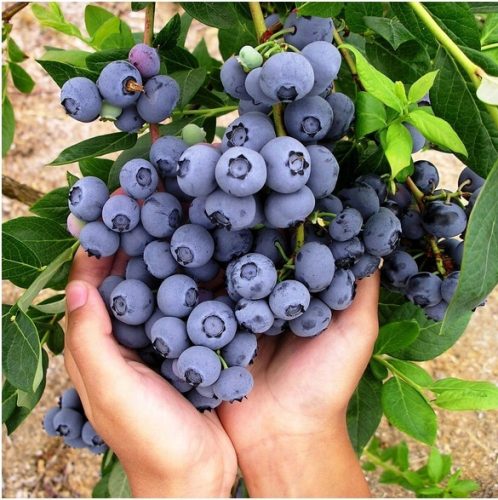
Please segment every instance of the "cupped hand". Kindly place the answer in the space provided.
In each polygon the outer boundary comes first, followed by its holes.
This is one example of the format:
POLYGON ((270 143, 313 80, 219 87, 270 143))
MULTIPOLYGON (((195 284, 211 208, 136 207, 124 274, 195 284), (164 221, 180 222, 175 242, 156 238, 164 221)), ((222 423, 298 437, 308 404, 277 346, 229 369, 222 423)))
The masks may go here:
POLYGON ((196 497, 228 496, 237 472, 236 456, 232 445, 215 413, 199 413, 190 403, 159 375, 141 363, 136 354, 120 346, 113 337, 108 313, 97 288, 108 274, 122 274, 124 267, 123 257, 95 259, 88 257, 80 248, 74 260, 67 290, 67 324, 64 357, 67 370, 83 402, 86 414, 97 431, 119 458, 127 474, 134 495, 145 497, 186 496, 196 497))
POLYGON ((297 496, 368 496, 368 491, 347 435, 346 418, 347 405, 369 361, 378 332, 378 317, 379 277, 377 273, 372 277, 361 280, 353 303, 346 311, 333 313, 333 321, 327 330, 315 338, 299 338, 289 333, 274 337, 261 336, 258 345, 258 355, 251 370, 254 377, 254 389, 242 403, 223 403, 217 410, 221 421, 234 445, 251 495, 297 496), (332 483, 323 484, 324 488, 320 489, 320 479, 314 475, 319 472, 322 480, 326 474, 332 483), (280 479, 282 483, 294 476, 294 485, 278 484, 281 473, 287 476, 280 479), (315 470, 307 473, 311 461, 315 470), (329 462, 335 453, 337 462, 329 462), (307 476, 310 484, 305 485, 307 476))

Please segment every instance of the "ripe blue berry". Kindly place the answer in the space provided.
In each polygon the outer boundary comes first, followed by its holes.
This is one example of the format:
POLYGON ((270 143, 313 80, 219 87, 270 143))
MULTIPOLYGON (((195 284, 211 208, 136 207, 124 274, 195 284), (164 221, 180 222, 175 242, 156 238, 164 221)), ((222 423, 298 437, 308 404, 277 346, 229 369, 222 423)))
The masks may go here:
POLYGON ((154 307, 154 300, 151 290, 142 282, 134 279, 125 280, 117 285, 111 293, 110 302, 111 309, 115 317, 124 323, 131 325, 139 325, 145 323, 153 313, 154 307))
POLYGON ((103 206, 109 198, 109 191, 105 183, 99 178, 92 176, 87 176, 79 180, 70 188, 68 198, 68 205, 71 213, 80 219, 88 222, 97 220, 101 216, 103 206))
POLYGON ((153 165, 145 159, 134 159, 125 163, 121 169, 119 177, 121 186, 130 197, 137 199, 143 199, 148 197, 156 190, 159 180, 157 172, 153 165))
POLYGON ((73 118, 81 122, 90 122, 96 119, 100 114, 102 106, 102 99, 95 83, 87 78, 81 77, 76 77, 70 79, 65 82, 61 89, 60 101, 67 114, 73 118))
POLYGON ((180 89, 177 83, 173 78, 163 75, 157 75, 149 79, 144 86, 144 92, 139 98, 137 104, 137 109, 139 114, 146 122, 153 123, 159 123, 171 116, 172 111, 176 106, 180 97, 180 89))
POLYGON ((113 61, 104 67, 97 81, 97 86, 99 91, 103 98, 111 104, 119 107, 124 108, 133 104, 139 99, 140 92, 132 89, 129 84, 136 84, 141 87, 142 82, 142 78, 139 72, 133 65, 126 61, 113 61))
POLYGON ((124 195, 114 195, 104 205, 102 212, 102 218, 105 225, 112 230, 120 233, 129 231, 135 228, 140 221, 140 208, 136 201, 128 196, 124 195))
POLYGON ((120 244, 120 235, 109 229, 103 222, 95 221, 85 225, 81 231, 80 236, 80 244, 89 255, 97 258, 110 256, 116 253, 120 244))
POLYGON ((143 78, 147 79, 158 74, 160 70, 160 59, 156 49, 143 43, 138 43, 130 51, 128 57, 129 62, 137 68, 143 78))

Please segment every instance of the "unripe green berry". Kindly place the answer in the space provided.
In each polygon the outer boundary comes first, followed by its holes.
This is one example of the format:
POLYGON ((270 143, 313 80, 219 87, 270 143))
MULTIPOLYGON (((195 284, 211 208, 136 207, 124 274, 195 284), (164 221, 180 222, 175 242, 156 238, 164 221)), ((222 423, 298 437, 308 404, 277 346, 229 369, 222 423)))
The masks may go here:
POLYGON ((182 130, 181 136, 183 141, 190 146, 199 143, 204 142, 206 137, 206 133, 204 129, 194 124, 187 124, 182 130))
POLYGON ((259 67, 263 64, 263 56, 254 48, 250 46, 245 46, 240 49, 239 55, 239 61, 242 65, 244 67, 250 70, 259 67))
POLYGON ((100 116, 101 116, 101 120, 106 121, 114 121, 120 116, 122 112, 122 108, 112 105, 108 102, 104 101, 102 105, 100 116))

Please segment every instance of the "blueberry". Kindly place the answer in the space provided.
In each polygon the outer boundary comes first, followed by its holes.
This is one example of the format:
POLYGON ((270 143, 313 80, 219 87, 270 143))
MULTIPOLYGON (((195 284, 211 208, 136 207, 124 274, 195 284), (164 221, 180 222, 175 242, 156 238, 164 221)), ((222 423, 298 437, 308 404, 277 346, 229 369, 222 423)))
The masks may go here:
POLYGON ((171 77, 163 75, 157 75, 149 79, 144 86, 144 91, 138 100, 137 105, 138 112, 145 121, 151 123, 159 123, 171 116, 172 111, 176 106, 180 97, 180 89, 176 81, 171 77))
POLYGON ((422 223, 425 230, 429 233, 438 238, 448 238, 456 236, 460 234, 465 230, 467 223, 467 217, 464 210, 459 206, 454 203, 447 203, 437 200, 427 204, 424 212, 422 216, 422 223))
POLYGON ((247 92, 250 96, 251 100, 255 105, 262 104, 270 106, 276 102, 268 97, 262 90, 260 84, 260 77, 262 69, 263 68, 259 67, 252 70, 247 76, 245 82, 245 87, 247 92))
POLYGON ((256 355, 257 351, 257 336, 248 332, 238 332, 231 342, 221 349, 221 354, 228 366, 247 366, 252 362, 256 355))
POLYGON ((339 173, 339 165, 333 154, 325 147, 318 145, 311 145, 306 148, 310 157, 311 169, 309 178, 306 184, 312 191, 316 199, 324 198, 330 195, 335 188, 339 173))
POLYGON ((401 234, 401 224, 398 218, 387 208, 381 207, 378 212, 369 218, 364 225, 363 236, 363 241, 367 252, 375 256, 383 257, 391 253, 397 248, 401 234))
POLYGON ((224 152, 229 148, 239 146, 243 146, 253 150, 259 152, 264 145, 276 137, 274 127, 269 117, 262 113, 256 112, 248 112, 238 118, 228 125, 225 131, 222 141, 222 151, 224 152))
POLYGON ((49 409, 44 416, 43 422, 43 426, 48 435, 54 437, 59 436, 59 434, 54 426, 54 425, 53 421, 56 414, 60 411, 60 407, 54 407, 50 409, 49 409))
POLYGON ((181 378, 190 384, 195 387, 200 386, 206 387, 212 385, 218 378, 221 372, 221 363, 216 353, 206 347, 196 345, 188 348, 182 353, 178 359, 178 371, 181 378))
POLYGON ((132 325, 139 325, 145 323, 153 313, 154 309, 154 300, 151 290, 143 282, 133 279, 127 279, 117 285, 111 293, 110 302, 111 309, 115 317, 125 324, 132 325))
POLYGON ((235 315, 239 324, 244 328, 253 333, 262 333, 270 329, 274 321, 274 316, 266 300, 252 300, 241 298, 237 303, 235 309, 235 315))
POLYGON ((287 18, 283 28, 289 28, 293 27, 296 30, 292 33, 286 33, 284 36, 285 41, 299 49, 303 49, 309 44, 316 41, 320 41, 331 42, 333 36, 334 26, 331 18, 326 18, 311 16, 299 16, 296 12, 292 12, 287 18))
POLYGON ((153 165, 145 159, 134 159, 125 163, 121 169, 119 177, 121 186, 130 197, 137 199, 143 199, 148 197, 156 190, 159 180, 157 172, 153 165))
POLYGON ((194 197, 208 195, 216 189, 215 171, 216 165, 221 155, 217 149, 207 144, 197 144, 186 149, 178 160, 177 172, 177 176, 179 187, 187 194, 194 197))
POLYGON ((122 131, 130 133, 138 133, 141 129, 145 122, 138 112, 135 103, 123 109, 121 113, 114 123, 117 128, 122 131))
POLYGON ((171 254, 170 243, 163 241, 152 241, 146 245, 143 254, 143 259, 148 270, 153 277, 160 279, 164 279, 174 274, 177 268, 177 263, 171 254))
POLYGON ((138 90, 142 84, 142 78, 139 72, 133 65, 126 61, 113 61, 104 67, 97 81, 97 86, 99 91, 103 98, 111 104, 123 108, 129 106, 135 103, 141 94, 138 90))
POLYGON ((311 95, 319 95, 326 91, 330 86, 333 81, 337 78, 341 64, 342 59, 339 51, 335 46, 328 42, 322 41, 316 41, 306 45, 301 52, 311 64, 314 74, 314 85, 310 92, 311 95))
POLYGON ((149 243, 155 238, 146 231, 140 222, 135 228, 130 231, 121 234, 121 249, 130 257, 134 257, 143 255, 145 247, 149 243))
POLYGON ((246 73, 235 56, 232 56, 224 62, 221 68, 220 77, 225 92, 235 99, 251 99, 245 88, 246 73))
POLYGON ((53 416, 53 426, 58 435, 66 438, 73 439, 79 438, 81 436, 81 432, 84 422, 84 417, 80 412, 69 408, 63 408, 53 416))
POLYGON ((309 179, 311 162, 310 155, 306 147, 297 140, 290 137, 277 137, 266 144, 261 150, 261 154, 266 162, 267 168, 267 177, 266 184, 274 191, 281 193, 293 193, 303 188, 309 179))
POLYGON ((267 115, 272 109, 271 105, 263 103, 257 103, 256 105, 252 99, 250 100, 240 100, 239 102, 238 113, 240 117, 248 113, 256 112, 267 115))
POLYGON ((213 386, 213 390, 216 397, 221 400, 231 402, 236 401, 240 401, 249 394, 253 387, 254 383, 252 375, 246 368, 239 366, 234 366, 223 370, 220 375, 219 378, 213 386))
POLYGON ((336 92, 327 96, 326 100, 332 109, 333 113, 333 119, 332 124, 325 138, 336 141, 343 137, 348 131, 355 116, 355 107, 353 101, 343 93, 336 92))
POLYGON ((143 78, 147 79, 158 74, 160 70, 160 59, 156 49, 143 43, 138 43, 130 51, 128 57, 129 62, 137 68, 143 78))
POLYGON ((360 213, 355 208, 347 208, 337 215, 337 217, 329 224, 329 235, 335 240, 340 242, 349 240, 359 234, 362 228, 363 223, 363 219, 360 213))
POLYGON ((192 310, 187 321, 187 332, 191 341, 196 345, 209 347, 211 349, 220 349, 229 343, 234 337, 237 330, 237 322, 235 318, 234 313, 229 306, 219 301, 210 300, 199 304, 192 310))
POLYGON ((179 201, 170 193, 156 193, 147 198, 144 203, 141 210, 141 221, 144 228, 148 233, 157 238, 170 237, 179 226, 181 222, 182 214, 182 209, 179 201))
POLYGON ((114 195, 104 205, 102 212, 102 218, 105 225, 112 230, 120 233, 129 231, 135 228, 140 221, 140 208, 136 201, 128 196, 124 195, 114 195))
POLYGON ((242 197, 254 194, 260 191, 265 184, 267 176, 267 171, 265 161, 259 153, 248 148, 242 147, 234 147, 228 149, 220 158, 216 166, 215 173, 216 180, 220 188, 227 193, 238 197, 242 197))
POLYGON ((354 275, 357 280, 359 280, 372 275, 376 272, 379 267, 381 263, 381 258, 368 253, 364 253, 354 265, 350 268, 354 275))
POLYGON ((485 180, 474 172, 468 167, 465 167, 460 174, 458 180, 458 184, 459 186, 466 182, 468 183, 464 186, 463 185, 462 191, 472 193, 476 191, 476 190, 484 185, 485 180))
POLYGON ((157 283, 156 278, 149 272, 142 256, 134 257, 129 260, 126 267, 125 276, 127 280, 130 279, 140 280, 141 281, 151 288, 155 288, 157 283))
POLYGON ((423 160, 419 160, 414 163, 414 171, 411 177, 413 181, 420 190, 425 194, 429 194, 433 192, 437 187, 439 182, 439 175, 437 170, 435 166, 430 162, 423 160))
POLYGON ((193 224, 186 224, 179 227, 174 233, 171 238, 171 253, 176 261, 183 267, 197 267, 205 265, 212 258, 214 251, 214 242, 209 232, 201 226, 193 224))
POLYGON ((254 300, 261 299, 268 296, 273 289, 277 281, 277 271, 272 261, 267 257, 257 253, 249 253, 239 258, 232 267, 231 274, 226 278, 231 280, 235 291, 244 298, 254 300))
POLYGON ((176 177, 176 172, 178 161, 183 152, 188 148, 187 144, 178 137, 170 136, 163 136, 153 143, 150 150, 149 158, 151 162, 157 169, 161 177, 176 177))
POLYGON ((109 191, 105 183, 99 178, 92 176, 87 176, 77 181, 69 190, 68 201, 69 208, 72 214, 84 221, 94 221, 101 217, 103 206, 109 198, 109 191))
POLYGON ((68 115, 77 120, 83 122, 90 122, 94 120, 99 116, 102 106, 102 99, 95 83, 87 78, 81 77, 74 77, 65 82, 61 89, 60 101, 65 110, 68 115))
POLYGON ((355 277, 352 271, 348 269, 337 269, 331 284, 323 291, 319 294, 319 298, 329 307, 333 310, 343 310, 348 308, 351 304, 355 295, 355 277))
POLYGON ((188 316, 192 310, 196 305, 198 301, 198 289, 197 285, 193 279, 187 276, 176 274, 165 279, 159 288, 157 295, 157 299, 158 307, 165 316, 172 316, 182 318, 188 316))
POLYGON ((315 203, 315 199, 312 192, 307 186, 303 186, 300 190, 289 194, 284 194, 273 192, 267 197, 265 204, 265 217, 274 228, 287 228, 292 227, 302 222, 312 213, 315 203))
POLYGON ((271 56, 264 64, 260 76, 260 86, 264 93, 273 101, 290 102, 303 98, 311 91, 314 85, 314 74, 312 66, 306 58, 300 54, 292 52, 283 52, 271 56))
POLYGON ((267 228, 263 228, 257 232, 253 250, 256 253, 261 254, 267 257, 276 265, 282 264, 283 259, 275 244, 278 242, 287 254, 288 250, 288 244, 283 235, 278 230, 267 228))
POLYGON ((189 220, 192 224, 196 224, 201 226, 209 230, 213 229, 217 226, 212 223, 205 213, 205 205, 207 197, 205 196, 201 196, 195 198, 191 203, 189 207, 189 220))
POLYGON ((166 358, 177 358, 191 345, 187 334, 185 322, 176 317, 164 317, 157 320, 151 328, 151 339, 153 347, 163 356, 166 358))
POLYGON ((412 146, 412 154, 413 154, 421 150, 426 144, 426 139, 417 128, 408 123, 402 123, 409 132, 411 136, 413 145, 412 146))
POLYGON ((98 288, 98 290, 105 304, 110 312, 110 297, 112 292, 116 286, 124 280, 124 278, 120 276, 114 275, 108 275, 102 282, 98 288))
POLYGON ((189 276, 197 282, 206 283, 216 278, 216 276, 219 274, 220 268, 219 264, 215 260, 211 259, 205 264, 201 266, 197 267, 187 267, 182 270, 188 276, 189 276))
POLYGON ((406 296, 414 303, 422 307, 433 306, 437 305, 442 300, 441 291, 441 286, 442 282, 440 278, 433 273, 425 272, 419 272, 419 273, 412 275, 409 279, 406 286, 406 296))
POLYGON ((285 320, 292 320, 302 315, 307 309, 310 303, 310 294, 305 285, 298 281, 294 280, 285 280, 276 285, 269 298, 269 303, 271 310, 276 317, 285 320))
POLYGON ((122 322, 116 319, 112 320, 112 331, 117 342, 125 347, 132 349, 140 349, 149 345, 150 341, 145 332, 143 325, 130 325, 122 322))
POLYGON ((289 328, 296 336, 303 337, 313 337, 318 335, 324 331, 329 325, 332 319, 332 310, 323 302, 316 298, 312 298, 308 308, 301 316, 289 322, 289 328))
POLYGON ((295 279, 303 283, 308 288, 310 292, 315 293, 323 290, 331 284, 335 271, 335 262, 334 257, 331 251, 326 245, 315 242, 306 242, 300 249, 296 256, 295 265, 295 279))
POLYGON ((120 244, 120 235, 109 229, 103 222, 95 221, 85 225, 80 234, 80 241, 81 245, 88 254, 97 258, 110 256, 116 253, 120 244))
POLYGON ((254 196, 236 197, 230 195, 219 189, 212 193, 207 197, 205 206, 206 214, 211 221, 220 227, 225 227, 230 230, 239 230, 251 227, 256 216, 257 208, 254 196))
POLYGON ((396 289, 401 289, 405 287, 410 277, 418 272, 418 266, 414 258, 406 252, 402 250, 397 250, 384 259, 384 264, 382 268, 382 279, 387 285, 396 289))
POLYGON ((253 242, 253 237, 252 232, 248 229, 238 230, 240 231, 231 230, 224 227, 220 228, 217 228, 212 234, 215 244, 214 258, 220 262, 228 262, 237 257, 249 252, 253 242))
POLYGON ((284 120, 286 129, 289 135, 299 140, 304 143, 308 143, 322 139, 325 137, 332 123, 333 117, 332 109, 321 96, 307 96, 299 100, 288 104, 284 113, 284 120))

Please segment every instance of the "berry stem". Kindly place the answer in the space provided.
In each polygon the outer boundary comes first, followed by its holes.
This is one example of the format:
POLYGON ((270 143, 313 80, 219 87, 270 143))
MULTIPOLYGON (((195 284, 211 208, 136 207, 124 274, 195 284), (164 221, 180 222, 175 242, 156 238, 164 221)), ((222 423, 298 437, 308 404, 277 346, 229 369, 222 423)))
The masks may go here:
POLYGON ((220 361, 223 368, 223 369, 227 369, 228 367, 227 363, 226 362, 222 356, 221 353, 220 349, 216 350, 216 353, 220 361))
MULTIPOLYGON (((249 2, 249 6, 255 29, 258 41, 261 41, 263 36, 266 31, 266 27, 262 10, 259 2, 249 2)), ((283 121, 283 108, 281 103, 278 103, 273 106, 273 118, 277 135, 278 137, 287 135, 285 129, 283 121)))
POLYGON ((279 241, 275 241, 274 244, 277 249, 285 262, 287 262, 291 259, 286 255, 286 253, 279 241))
POLYGON ((223 107, 203 109, 197 109, 185 110, 177 112, 173 112, 173 117, 179 116, 179 117, 187 115, 197 115, 216 116, 225 114, 229 113, 238 109, 238 106, 223 106, 223 107))
POLYGON ((291 27, 293 28, 286 28, 279 31, 278 31, 268 38, 268 41, 271 41, 276 39, 283 35, 284 35, 288 33, 295 33, 295 27, 291 27))
MULTIPOLYGON (((151 46, 153 41, 154 35, 154 26, 155 6, 155 2, 148 3, 145 11, 144 34, 144 43, 151 46)), ((149 127, 152 144, 160 137, 160 130, 158 124, 149 123, 149 127)))
POLYGON ((409 175, 406 180, 406 184, 412 193, 414 197, 421 212, 425 211, 424 210, 424 193, 419 189, 409 175))
MULTIPOLYGON (((415 13, 425 25, 436 39, 462 68, 466 73, 477 90, 480 86, 482 77, 487 76, 486 72, 479 66, 469 59, 466 55, 444 31, 433 18, 429 11, 419 2, 408 2, 408 4, 415 13)), ((496 127, 498 127, 498 107, 484 103, 488 112, 493 120, 496 127)))
POLYGON ((357 70, 356 65, 348 50, 340 47, 344 42, 337 29, 334 29, 333 37, 339 49, 351 72, 354 81, 359 89, 363 91, 363 87, 359 78, 357 70))

